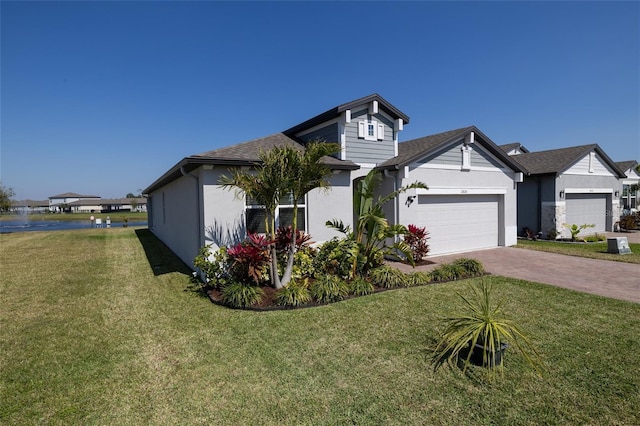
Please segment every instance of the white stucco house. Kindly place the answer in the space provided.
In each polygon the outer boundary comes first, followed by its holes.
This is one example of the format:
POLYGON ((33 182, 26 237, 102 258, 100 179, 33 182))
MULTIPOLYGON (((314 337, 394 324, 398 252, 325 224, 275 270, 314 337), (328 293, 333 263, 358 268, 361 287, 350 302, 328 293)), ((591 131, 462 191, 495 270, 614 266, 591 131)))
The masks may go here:
MULTIPOLYGON (((376 93, 330 109, 280 133, 183 158, 146 189, 149 229, 190 266, 201 245, 212 244, 217 246, 233 244, 245 238, 247 230, 259 230, 261 208, 242 196, 221 187, 218 179, 232 167, 252 167, 258 160, 258 153, 274 146, 287 145, 301 148, 310 141, 319 139, 339 143, 340 153, 322 160, 334 170, 330 180, 333 188, 327 193, 311 191, 300 206, 300 225, 317 243, 342 235, 324 225, 328 219, 340 219, 346 224, 353 224, 352 194, 356 182, 376 167, 384 174, 382 194, 419 180, 429 185, 429 190, 413 190, 398 197, 386 205, 386 216, 389 222, 425 226, 430 233, 431 255, 450 253, 515 244, 517 237, 516 184, 522 181, 524 169, 477 128, 470 126, 404 142, 398 141, 403 127, 409 123, 409 117, 376 93)), ((279 224, 288 224, 292 207, 284 201, 276 213, 279 224)))

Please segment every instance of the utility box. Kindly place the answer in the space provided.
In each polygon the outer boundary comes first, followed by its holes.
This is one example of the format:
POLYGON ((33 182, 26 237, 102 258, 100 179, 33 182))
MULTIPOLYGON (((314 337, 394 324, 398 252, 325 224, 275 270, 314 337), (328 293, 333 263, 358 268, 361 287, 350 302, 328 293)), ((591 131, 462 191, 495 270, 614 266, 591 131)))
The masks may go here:
POLYGON ((627 237, 616 237, 612 238, 607 238, 608 248, 607 252, 615 254, 628 254, 632 253, 629 246, 628 242, 627 237))

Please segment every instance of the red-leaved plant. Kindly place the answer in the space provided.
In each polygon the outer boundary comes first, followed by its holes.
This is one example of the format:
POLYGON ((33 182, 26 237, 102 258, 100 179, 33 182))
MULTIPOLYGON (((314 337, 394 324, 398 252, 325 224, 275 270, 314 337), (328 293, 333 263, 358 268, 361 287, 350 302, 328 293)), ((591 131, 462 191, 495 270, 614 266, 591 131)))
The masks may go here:
POLYGON ((408 232, 404 237, 404 241, 411 249, 414 262, 420 261, 424 257, 427 255, 430 249, 427 241, 430 237, 428 231, 426 231, 426 227, 421 227, 411 224, 407 226, 408 232))
POLYGON ((248 233, 248 236, 246 240, 227 250, 227 254, 232 262, 230 269, 233 276, 240 281, 251 280, 257 285, 262 281, 268 269, 270 260, 269 249, 271 242, 265 235, 248 233))
MULTIPOLYGON (((289 249, 291 243, 292 233, 292 226, 281 226, 277 228, 275 239, 276 249, 278 253, 284 252, 289 249)), ((302 247, 310 244, 311 235, 308 234, 301 230, 297 230, 296 235, 296 249, 298 250, 302 247)))

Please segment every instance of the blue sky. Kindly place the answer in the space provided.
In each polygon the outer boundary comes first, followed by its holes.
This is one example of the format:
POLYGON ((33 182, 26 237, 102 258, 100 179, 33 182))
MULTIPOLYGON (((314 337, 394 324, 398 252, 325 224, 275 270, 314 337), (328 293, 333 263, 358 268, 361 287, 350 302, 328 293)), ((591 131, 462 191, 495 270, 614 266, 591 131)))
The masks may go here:
POLYGON ((399 136, 402 141, 474 124, 496 143, 522 142, 531 152, 597 142, 614 161, 640 160, 640 2, 631 2, 189 2, 1 2, 1 111, 0 180, 16 191, 16 199, 42 199, 67 191, 112 198, 143 189, 185 156, 279 132, 335 106, 377 92, 412 119, 399 136))

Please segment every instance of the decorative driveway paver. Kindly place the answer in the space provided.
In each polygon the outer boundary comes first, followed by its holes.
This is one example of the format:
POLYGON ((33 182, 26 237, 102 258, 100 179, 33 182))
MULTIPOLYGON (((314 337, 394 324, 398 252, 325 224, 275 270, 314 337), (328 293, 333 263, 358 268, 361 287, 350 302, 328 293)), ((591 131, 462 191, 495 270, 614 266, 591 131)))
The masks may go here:
MULTIPOLYGON (((593 259, 508 247, 497 248, 429 258, 435 264, 416 267, 415 271, 421 270, 428 271, 434 268, 440 263, 447 263, 461 257, 473 258, 482 262, 487 272, 492 274, 542 283, 612 298, 640 303, 640 265, 620 262, 593 259)), ((627 236, 630 242, 640 242, 640 232, 610 234, 610 236, 627 236)), ((407 272, 413 270, 409 265, 401 265, 399 268, 407 272)))

